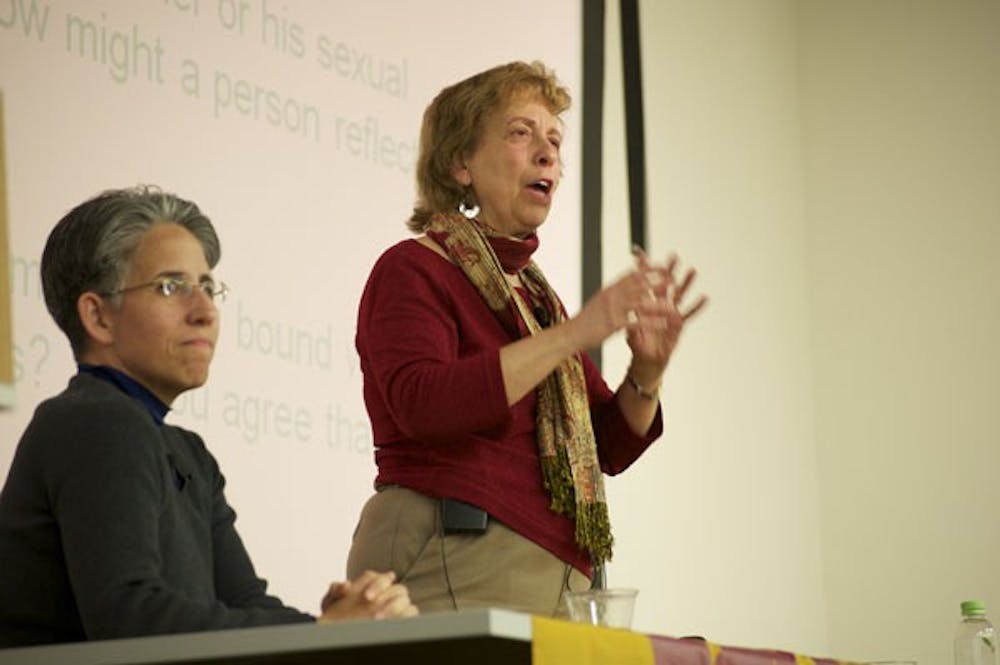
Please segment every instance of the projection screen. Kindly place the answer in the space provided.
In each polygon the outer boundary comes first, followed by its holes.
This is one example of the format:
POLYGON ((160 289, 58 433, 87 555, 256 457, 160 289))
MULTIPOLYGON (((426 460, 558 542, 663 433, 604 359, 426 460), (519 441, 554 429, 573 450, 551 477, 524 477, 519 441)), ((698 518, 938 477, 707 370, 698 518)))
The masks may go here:
POLYGON ((329 580, 340 579, 357 513, 372 489, 375 467, 354 342, 356 306, 369 269, 382 250, 409 235, 404 226, 414 201, 414 168, 422 110, 442 87, 488 67, 512 60, 541 60, 552 66, 578 102, 566 116, 564 183, 542 235, 539 261, 572 312, 580 305, 580 0, 534 1, 340 0, 0 0, 0 91, 4 105, 10 264, 3 276, 13 312, 14 406, 0 411, 0 471, 5 477, 17 440, 39 401, 60 391, 75 369, 68 344, 44 309, 37 265, 48 231, 69 208, 103 189, 149 182, 196 201, 213 220, 222 238, 223 258, 215 273, 233 289, 222 311, 222 332, 209 383, 179 399, 167 420, 199 431, 227 474, 227 495, 239 514, 238 525, 259 572, 284 601, 314 612, 329 580))

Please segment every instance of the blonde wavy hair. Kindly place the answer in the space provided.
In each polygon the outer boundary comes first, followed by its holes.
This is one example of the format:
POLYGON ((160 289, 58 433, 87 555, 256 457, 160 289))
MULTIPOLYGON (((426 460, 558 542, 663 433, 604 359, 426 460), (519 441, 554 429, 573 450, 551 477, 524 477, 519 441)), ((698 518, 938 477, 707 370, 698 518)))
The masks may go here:
POLYGON ((435 213, 454 210, 467 197, 468 191, 451 176, 454 166, 475 150, 481 139, 485 119, 517 97, 527 95, 536 98, 558 117, 570 107, 571 99, 567 89, 559 83, 553 72, 542 63, 512 62, 483 71, 442 90, 424 112, 420 138, 420 150, 416 166, 417 202, 406 226, 415 234, 425 231, 435 213))

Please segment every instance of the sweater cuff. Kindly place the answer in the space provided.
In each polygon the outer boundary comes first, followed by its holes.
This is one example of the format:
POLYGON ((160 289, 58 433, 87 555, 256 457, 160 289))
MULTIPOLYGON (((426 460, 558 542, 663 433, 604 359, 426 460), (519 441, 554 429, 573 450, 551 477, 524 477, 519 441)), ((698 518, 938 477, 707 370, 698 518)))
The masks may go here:
POLYGON ((612 399, 606 406, 601 431, 597 434, 602 460, 602 470, 609 475, 614 475, 622 472, 644 453, 653 442, 660 437, 663 431, 662 403, 658 404, 655 416, 645 435, 638 435, 631 429, 616 399, 612 399))

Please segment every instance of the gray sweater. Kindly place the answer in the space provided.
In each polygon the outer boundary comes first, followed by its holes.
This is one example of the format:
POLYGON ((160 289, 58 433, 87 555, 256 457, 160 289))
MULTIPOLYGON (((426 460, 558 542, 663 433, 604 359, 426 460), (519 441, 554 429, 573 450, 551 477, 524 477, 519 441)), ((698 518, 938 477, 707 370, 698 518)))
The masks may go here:
POLYGON ((287 607, 266 592, 266 581, 258 578, 234 525, 235 513, 225 500, 223 475, 198 435, 172 425, 158 425, 144 405, 108 382, 87 374, 78 374, 63 393, 40 404, 20 441, 0 498, 0 647, 312 621, 312 617, 287 607))

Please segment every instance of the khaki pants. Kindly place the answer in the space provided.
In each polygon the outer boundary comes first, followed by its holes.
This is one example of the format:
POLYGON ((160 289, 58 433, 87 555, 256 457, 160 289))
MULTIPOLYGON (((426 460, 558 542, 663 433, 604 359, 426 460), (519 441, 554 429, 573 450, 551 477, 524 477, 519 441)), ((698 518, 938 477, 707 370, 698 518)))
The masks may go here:
POLYGON ((408 587, 411 599, 423 612, 484 607, 497 607, 546 616, 566 616, 562 601, 563 591, 589 589, 590 583, 587 577, 546 550, 508 528, 491 517, 484 534, 443 534, 439 501, 399 486, 388 486, 370 498, 362 510, 348 558, 347 573, 350 580, 367 569, 395 572, 398 580, 408 587))

